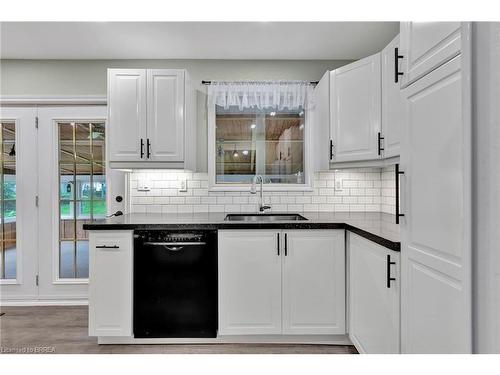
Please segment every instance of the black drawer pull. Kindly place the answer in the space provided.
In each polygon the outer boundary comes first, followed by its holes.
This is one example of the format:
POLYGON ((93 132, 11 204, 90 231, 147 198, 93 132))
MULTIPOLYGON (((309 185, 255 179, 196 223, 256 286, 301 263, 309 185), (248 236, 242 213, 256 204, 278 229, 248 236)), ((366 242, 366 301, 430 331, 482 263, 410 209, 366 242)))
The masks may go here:
POLYGON ((281 234, 277 233, 277 255, 280 256, 280 235, 281 234))
POLYGON ((144 156, 144 141, 141 137, 140 144, 141 148, 140 153, 140 158, 142 159, 144 156))
POLYGON ((392 262, 391 259, 390 254, 387 254, 387 288, 391 288, 391 281, 395 281, 397 279, 392 277, 391 276, 391 265, 395 265, 396 263, 397 262, 392 262))
POLYGON ((110 246, 106 245, 97 245, 96 248, 101 249, 118 249, 119 247, 120 246, 114 245, 110 246))
POLYGON ((398 83, 399 79, 399 76, 401 76, 405 73, 401 72, 399 72, 398 67, 399 63, 398 65, 399 59, 401 59, 405 57, 401 55, 399 55, 399 49, 397 46, 395 49, 394 61, 395 67, 395 83, 398 83))
POLYGON ((395 212, 396 216, 395 218, 396 224, 399 224, 400 222, 399 218, 406 216, 402 213, 400 213, 400 182, 399 177, 405 173, 399 169, 399 164, 395 164, 395 195, 396 195, 395 199, 396 207, 395 212))
POLYGON ((285 256, 287 256, 287 233, 285 233, 285 240, 284 244, 285 248, 284 247, 285 256))
POLYGON ((385 149, 381 147, 381 140, 384 140, 385 138, 381 136, 381 134, 382 133, 378 132, 378 155, 381 155, 381 151, 382 151, 385 149))

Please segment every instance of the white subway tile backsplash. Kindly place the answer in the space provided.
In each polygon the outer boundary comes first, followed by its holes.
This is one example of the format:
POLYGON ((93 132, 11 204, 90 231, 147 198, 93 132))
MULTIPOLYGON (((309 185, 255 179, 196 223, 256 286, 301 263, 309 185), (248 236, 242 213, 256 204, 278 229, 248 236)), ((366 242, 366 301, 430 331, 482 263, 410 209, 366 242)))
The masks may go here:
MULTIPOLYGON (((272 206, 272 211, 294 212, 311 211, 379 211, 394 213, 395 207, 395 193, 394 166, 385 168, 361 168, 346 170, 319 172, 313 175, 313 188, 308 191, 281 191, 265 192, 264 203, 272 206), (342 190, 335 191, 335 179, 342 181, 342 190)), ((131 172, 129 176, 129 194, 132 212, 143 213, 147 212, 180 213, 203 212, 257 212, 260 199, 258 194, 254 195, 244 191, 208 191, 208 173, 177 172, 160 170, 131 172), (151 188, 150 192, 137 192, 138 181, 149 181, 151 188), (180 181, 187 180, 187 192, 179 192, 180 181)))

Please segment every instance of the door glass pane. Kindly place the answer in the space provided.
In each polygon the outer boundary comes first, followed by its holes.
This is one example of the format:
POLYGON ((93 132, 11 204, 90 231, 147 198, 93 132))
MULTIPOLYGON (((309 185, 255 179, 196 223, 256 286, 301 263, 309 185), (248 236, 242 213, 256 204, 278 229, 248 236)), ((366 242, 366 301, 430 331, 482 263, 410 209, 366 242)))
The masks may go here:
POLYGON ((241 110, 237 107, 230 107, 226 109, 216 105, 216 184, 251 183, 253 176, 260 175, 264 176, 265 183, 304 184, 304 137, 305 111, 301 108, 294 110, 289 110, 246 108, 241 110))
POLYGON ((16 229, 17 214, 16 205, 16 153, 15 132, 16 130, 14 122, 1 121, 0 126, 0 143, 2 149, 0 153, 0 238, 1 242, 0 249, 0 278, 5 279, 16 279, 16 262, 17 258, 16 245, 17 240, 16 229))
POLYGON ((59 237, 60 242, 59 251, 60 258, 59 273, 60 278, 88 278, 88 234, 83 229, 83 224, 97 218, 104 218, 106 214, 106 197, 105 158, 104 144, 105 140, 104 123, 76 122, 59 123, 59 198, 60 214, 59 237))

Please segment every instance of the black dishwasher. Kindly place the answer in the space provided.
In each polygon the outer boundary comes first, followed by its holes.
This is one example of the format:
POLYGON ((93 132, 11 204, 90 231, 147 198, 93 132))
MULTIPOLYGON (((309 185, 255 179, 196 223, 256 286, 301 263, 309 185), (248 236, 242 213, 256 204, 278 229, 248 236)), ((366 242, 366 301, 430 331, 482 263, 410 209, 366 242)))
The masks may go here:
POLYGON ((193 338, 216 337, 218 320, 217 306, 218 302, 217 291, 218 276, 217 271, 217 231, 195 231, 137 230, 134 234, 134 303, 133 320, 134 338, 193 338))

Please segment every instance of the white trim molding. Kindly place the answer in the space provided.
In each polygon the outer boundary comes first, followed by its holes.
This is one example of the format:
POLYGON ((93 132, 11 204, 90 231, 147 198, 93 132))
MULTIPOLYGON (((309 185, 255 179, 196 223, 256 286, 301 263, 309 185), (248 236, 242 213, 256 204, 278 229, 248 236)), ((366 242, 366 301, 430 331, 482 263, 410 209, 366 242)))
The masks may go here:
POLYGON ((99 95, 77 95, 45 96, 5 95, 0 97, 0 105, 6 106, 11 105, 107 105, 107 97, 99 95))

